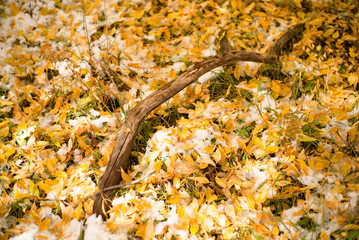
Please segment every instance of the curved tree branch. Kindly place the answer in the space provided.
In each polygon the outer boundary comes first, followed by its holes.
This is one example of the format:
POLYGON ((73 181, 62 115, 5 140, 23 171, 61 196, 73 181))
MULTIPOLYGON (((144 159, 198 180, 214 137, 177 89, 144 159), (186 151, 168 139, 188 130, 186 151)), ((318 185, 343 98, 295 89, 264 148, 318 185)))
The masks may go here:
POLYGON ((195 81, 204 74, 218 67, 235 63, 239 61, 248 61, 261 63, 274 64, 278 63, 278 58, 281 51, 286 44, 292 39, 299 35, 303 30, 305 24, 298 24, 290 29, 280 38, 276 42, 269 54, 262 54, 251 52, 239 52, 232 49, 226 36, 224 35, 220 43, 223 53, 209 58, 201 62, 193 63, 187 70, 187 71, 153 93, 145 99, 136 105, 133 109, 129 111, 127 118, 118 134, 117 139, 105 172, 99 183, 99 194, 96 195, 93 211, 96 214, 106 218, 106 213, 110 206, 111 201, 114 196, 114 191, 107 195, 105 190, 112 189, 111 187, 119 184, 122 179, 120 169, 126 170, 129 164, 129 155, 138 130, 142 122, 150 112, 186 87, 195 81))
MULTIPOLYGON (((127 169, 129 163, 128 158, 135 138, 140 125, 149 113, 157 107, 172 97, 186 87, 195 81, 204 74, 218 67, 234 63, 240 61, 249 61, 263 63, 277 63, 277 56, 273 54, 265 55, 252 52, 240 52, 233 50, 231 50, 212 57, 201 62, 197 62, 191 65, 186 72, 174 79, 170 82, 150 95, 145 99, 139 103, 131 110, 129 112, 125 121, 118 134, 117 139, 105 172, 99 183, 100 191, 109 187, 119 184, 122 179, 120 171, 121 169, 127 169)), ((94 205, 94 213, 101 215, 106 218, 104 211, 104 201, 111 200, 114 196, 113 192, 107 196, 108 200, 105 200, 101 195, 97 195, 94 205)), ((105 206, 106 211, 109 207, 107 203, 105 206)))

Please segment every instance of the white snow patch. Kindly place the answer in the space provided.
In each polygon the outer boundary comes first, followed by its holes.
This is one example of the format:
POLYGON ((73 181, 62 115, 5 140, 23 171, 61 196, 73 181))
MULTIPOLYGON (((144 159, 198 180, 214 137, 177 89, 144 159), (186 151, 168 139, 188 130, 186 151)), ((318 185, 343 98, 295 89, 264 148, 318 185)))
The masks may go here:
POLYGON ((223 72, 223 67, 219 67, 214 69, 213 70, 206 73, 199 78, 198 79, 198 83, 199 81, 202 85, 203 84, 209 80, 216 78, 219 73, 222 72, 223 72))
POLYGON ((84 232, 84 240, 99 240, 97 239, 106 240, 114 240, 121 239, 126 240, 127 238, 127 233, 123 232, 122 234, 118 233, 115 235, 116 234, 111 234, 102 219, 101 216, 96 217, 96 215, 92 215, 87 218, 85 229, 84 232))

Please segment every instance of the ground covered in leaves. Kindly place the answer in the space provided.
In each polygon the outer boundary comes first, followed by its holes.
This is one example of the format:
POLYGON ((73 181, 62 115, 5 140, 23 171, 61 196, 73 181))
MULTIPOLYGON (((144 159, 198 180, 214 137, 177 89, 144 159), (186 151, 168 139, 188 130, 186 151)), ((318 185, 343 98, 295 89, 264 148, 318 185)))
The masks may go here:
POLYGON ((216 1, 183 1, 55 0, 19 1, 2 0, 0 11, 0 239, 340 239, 356 239, 359 234, 359 179, 358 38, 358 5, 353 1, 326 0, 216 1), (132 167, 127 171, 121 172, 124 182, 130 182, 156 170, 155 174, 136 184, 118 190, 106 222, 92 214, 93 200, 85 198, 95 192, 110 156, 118 130, 126 117, 126 112, 151 93, 185 71, 191 64, 220 52, 220 41, 225 31, 233 48, 240 51, 269 52, 275 41, 287 30, 298 23, 305 24, 301 33, 283 52, 279 65, 243 63, 222 67, 206 75, 154 111, 143 124, 136 140, 131 157, 132 167))

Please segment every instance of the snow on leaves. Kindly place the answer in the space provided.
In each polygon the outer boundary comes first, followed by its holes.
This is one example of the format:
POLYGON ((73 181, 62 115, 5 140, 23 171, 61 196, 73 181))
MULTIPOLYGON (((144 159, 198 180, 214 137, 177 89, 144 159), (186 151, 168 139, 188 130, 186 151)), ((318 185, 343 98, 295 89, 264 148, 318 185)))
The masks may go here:
POLYGON ((238 238, 277 239, 314 238, 326 239, 358 236, 358 170, 359 166, 358 111, 358 6, 352 1, 239 1, 99 1, 62 1, 42 0, 35 3, 31 1, 14 1, 7 5, 0 5, 1 30, 0 37, 0 210, 1 239, 79 239, 83 227, 84 238, 123 239, 134 237, 146 239, 227 239, 238 238), (139 161, 130 170, 119 172, 126 183, 153 171, 157 172, 146 180, 118 190, 106 223, 92 215, 93 201, 84 199, 97 191, 97 183, 108 163, 117 132, 126 116, 126 112, 151 93, 185 71, 193 63, 220 52, 220 40, 223 29, 234 50, 267 52, 284 31, 299 23, 305 24, 296 44, 290 44, 281 56, 280 66, 240 63, 218 69, 200 79, 150 114, 147 121, 156 120, 155 130, 148 130, 148 142, 134 150, 132 156, 139 161), (222 77, 219 72, 226 72, 227 78, 222 77))

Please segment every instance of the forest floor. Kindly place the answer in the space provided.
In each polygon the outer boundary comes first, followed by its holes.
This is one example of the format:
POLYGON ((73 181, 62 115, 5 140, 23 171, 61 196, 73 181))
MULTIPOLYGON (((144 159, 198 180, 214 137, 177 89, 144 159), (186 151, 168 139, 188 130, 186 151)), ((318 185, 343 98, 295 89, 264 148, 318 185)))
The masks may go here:
POLYGON ((264 1, 256 0, 207 1, 55 0, 18 1, 2 0, 0 7, 0 239, 220 239, 357 239, 359 235, 359 96, 358 92, 359 72, 359 5, 353 1, 325 0, 264 1), (115 143, 117 133, 126 118, 126 113, 147 96, 184 72, 192 63, 201 61, 220 52, 224 31, 232 47, 239 51, 267 53, 284 32, 300 23, 304 24, 303 30, 281 54, 280 63, 275 65, 244 62, 218 68, 202 77, 152 112, 142 125, 132 151, 130 169, 120 172, 125 183, 147 176, 144 180, 118 190, 105 221, 93 214, 93 199, 85 199, 98 190, 98 182, 105 170, 115 143))

